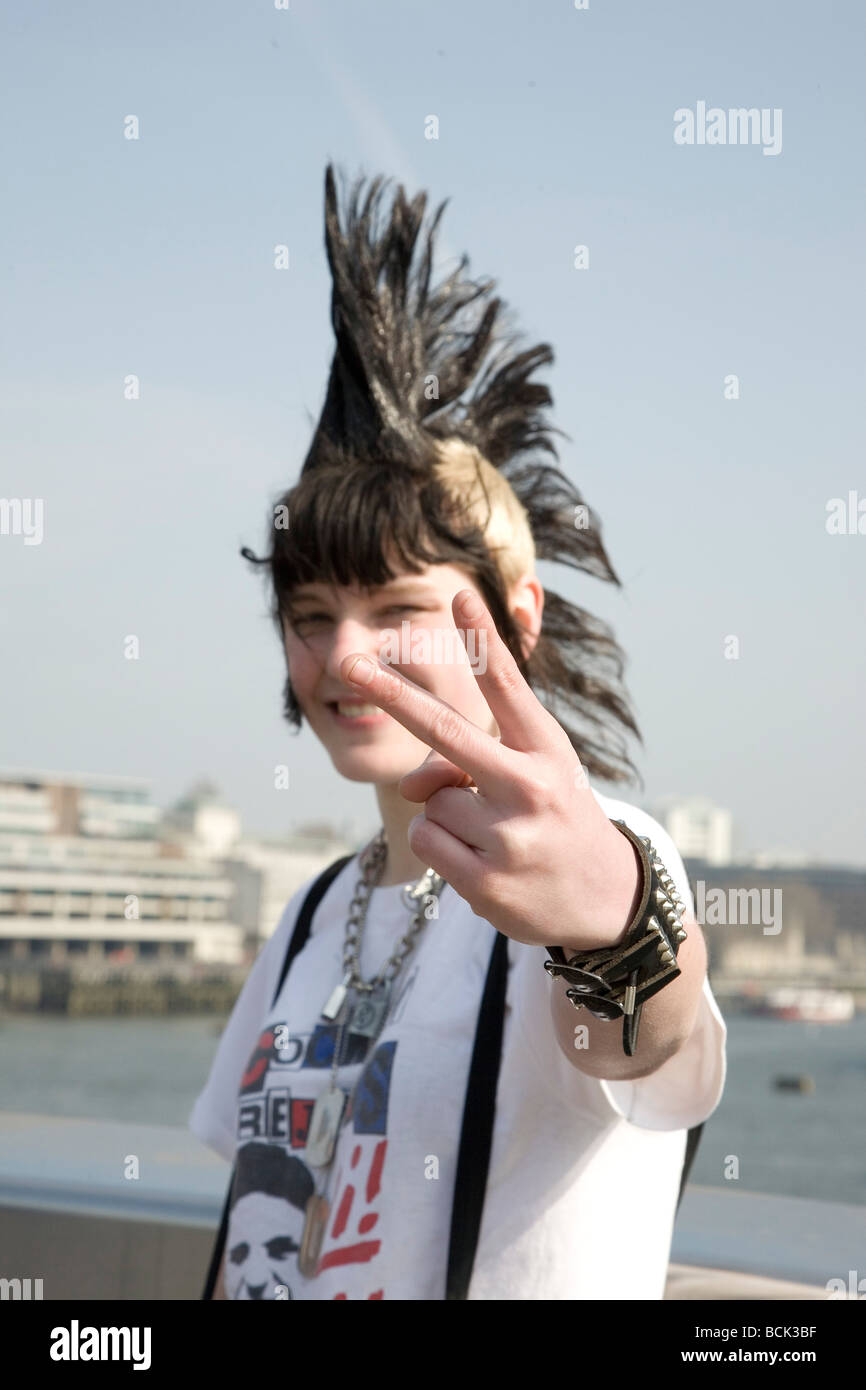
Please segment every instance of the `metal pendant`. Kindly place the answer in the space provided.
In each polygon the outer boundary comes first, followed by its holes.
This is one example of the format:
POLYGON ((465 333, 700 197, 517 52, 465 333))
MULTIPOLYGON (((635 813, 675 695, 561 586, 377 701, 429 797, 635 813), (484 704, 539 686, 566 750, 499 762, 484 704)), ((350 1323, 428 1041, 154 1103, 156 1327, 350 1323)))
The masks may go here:
POLYGON ((346 1027, 349 1033, 370 1038, 376 1035, 388 1009, 390 994, 390 986, 383 985, 371 992, 364 992, 354 1003, 348 1015, 346 1027))
POLYGON ((438 896, 444 884, 440 877, 432 868, 428 867, 415 885, 408 884, 403 887, 401 896, 404 904, 411 912, 416 912, 424 899, 431 893, 438 896))
POLYGON ((305 1161, 312 1166, 325 1166, 331 1161, 337 1137, 348 1097, 346 1093, 338 1088, 332 1086, 323 1091, 316 1101, 310 1121, 304 1155, 305 1161))
POLYGON ((321 1011, 321 1017, 332 1022, 338 1018, 343 1006, 351 979, 351 972, 347 972, 341 983, 336 986, 328 998, 321 1011))
POLYGON ((323 1239, 329 1216, 330 1204, 325 1197, 314 1193, 308 1200, 305 1213, 305 1221, 298 1259, 299 1271, 304 1278, 315 1278, 323 1239))

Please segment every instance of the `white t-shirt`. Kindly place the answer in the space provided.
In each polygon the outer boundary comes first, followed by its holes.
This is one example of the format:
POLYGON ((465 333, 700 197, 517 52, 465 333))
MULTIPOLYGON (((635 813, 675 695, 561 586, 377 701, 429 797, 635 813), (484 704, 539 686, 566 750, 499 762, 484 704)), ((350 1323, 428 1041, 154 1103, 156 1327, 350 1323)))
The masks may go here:
MULTIPOLYGON (((341 1066, 338 1081, 347 1089, 361 1078, 341 1127, 325 1190, 330 1210, 315 1279, 302 1278, 297 1263, 307 1196, 322 1189, 324 1172, 303 1163, 307 1128, 315 1099, 330 1081, 335 1029, 319 1018, 324 1002, 341 978, 345 922, 359 872, 356 855, 331 883, 314 914, 310 938, 292 966, 275 1007, 270 1002, 308 882, 296 892, 254 964, 219 1043, 208 1081, 193 1107, 189 1127, 242 1172, 226 1241, 225 1283, 228 1298, 266 1298, 321 1299, 444 1299, 450 1223, 463 1105, 479 1008, 495 932, 448 884, 397 981, 387 1021, 364 1061, 341 1066)), ((509 969, 502 1058, 485 1204, 468 1298, 476 1300, 575 1299, 662 1299, 687 1130, 708 1118, 720 1101, 726 1076, 726 1027, 706 977, 694 1031, 685 1046, 652 1074, 632 1081, 603 1081, 584 1074, 565 1057, 554 1034, 550 990, 565 987, 543 970, 546 949, 508 940, 509 969)), ((398 885, 373 889, 361 948, 361 977, 375 976, 410 921, 398 885)), ((651 837, 686 903, 693 906, 683 862, 662 826, 639 808, 594 793, 606 814, 651 837)))

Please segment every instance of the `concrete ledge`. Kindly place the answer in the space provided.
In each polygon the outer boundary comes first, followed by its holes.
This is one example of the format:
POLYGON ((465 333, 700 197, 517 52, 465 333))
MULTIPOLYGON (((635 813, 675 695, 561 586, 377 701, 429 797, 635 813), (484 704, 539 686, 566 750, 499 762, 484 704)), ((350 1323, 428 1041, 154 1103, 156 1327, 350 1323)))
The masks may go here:
POLYGON ((172 1223, 95 1216, 84 1212, 66 1212, 0 1205, 0 1249, 2 1253, 1 1276, 43 1280, 43 1300, 143 1301, 194 1300, 201 1297, 216 1232, 214 1225, 207 1229, 172 1223))
MULTIPOLYGON (((0 1207, 0 1248, 3 1252, 2 1276, 43 1280, 43 1300, 125 1301, 129 1300, 184 1301, 200 1299, 215 1236, 215 1225, 205 1228, 168 1221, 114 1218, 85 1211, 65 1212, 23 1205, 0 1207)), ((671 1263, 664 1295, 664 1301, 767 1301, 828 1299, 826 1288, 710 1268, 671 1263)))
POLYGON ((693 1300, 698 1301, 735 1300, 740 1301, 827 1300, 828 1292, 824 1287, 767 1278, 732 1271, 670 1263, 664 1296, 665 1301, 693 1300))
MULTIPOLYGON (((227 1187, 230 1167, 183 1128, 71 1119, 0 1112, 0 1277, 43 1280, 43 1298, 101 1300, 199 1300, 227 1187), (138 1162, 138 1178, 126 1177, 131 1156, 138 1162)), ((712 1188, 688 1187, 675 1226, 665 1300, 806 1300, 827 1298, 827 1281, 862 1267, 866 1236, 866 1208, 712 1188)))

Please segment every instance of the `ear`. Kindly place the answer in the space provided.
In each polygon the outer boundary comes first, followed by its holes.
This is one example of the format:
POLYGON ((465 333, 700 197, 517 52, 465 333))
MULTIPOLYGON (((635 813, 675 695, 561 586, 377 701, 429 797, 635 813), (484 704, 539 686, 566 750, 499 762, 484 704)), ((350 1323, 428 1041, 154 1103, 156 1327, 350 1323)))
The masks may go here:
POLYGON ((524 659, 528 659, 535 647, 541 630, 544 601, 544 589, 537 576, 531 573, 527 573, 509 587, 509 609, 517 624, 523 631, 522 643, 524 659))

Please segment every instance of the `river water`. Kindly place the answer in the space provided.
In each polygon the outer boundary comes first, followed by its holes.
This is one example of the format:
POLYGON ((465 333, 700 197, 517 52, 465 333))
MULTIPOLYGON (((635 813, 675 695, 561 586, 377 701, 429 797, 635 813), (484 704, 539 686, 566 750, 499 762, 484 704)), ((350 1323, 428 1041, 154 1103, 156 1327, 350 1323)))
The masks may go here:
MULTIPOLYGON (((728 1078, 722 1102, 705 1125, 691 1177, 694 1183, 731 1189, 732 1155, 738 1160, 738 1189, 866 1205, 866 1014, 859 1014, 847 1024, 821 1025, 728 1015, 728 1078), (772 1079, 779 1074, 808 1074, 815 1082, 814 1092, 804 1093, 776 1090, 772 1079)), ((206 1078, 224 1020, 206 1017, 73 1019, 8 1014, 0 1017, 0 1110, 183 1126, 206 1078)))

